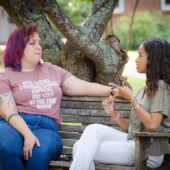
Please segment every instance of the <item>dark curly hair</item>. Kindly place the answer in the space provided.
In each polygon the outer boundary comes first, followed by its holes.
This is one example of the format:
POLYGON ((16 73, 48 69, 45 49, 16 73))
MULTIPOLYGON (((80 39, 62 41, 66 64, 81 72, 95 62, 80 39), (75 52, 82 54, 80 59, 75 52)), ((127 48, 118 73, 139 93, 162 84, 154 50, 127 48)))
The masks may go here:
POLYGON ((147 67, 146 76, 146 95, 150 96, 154 95, 158 88, 158 84, 157 84, 159 80, 164 80, 164 81, 167 85, 168 90, 170 87, 170 45, 166 40, 155 38, 156 39, 152 39, 144 41, 143 44, 144 48, 148 55, 147 67))

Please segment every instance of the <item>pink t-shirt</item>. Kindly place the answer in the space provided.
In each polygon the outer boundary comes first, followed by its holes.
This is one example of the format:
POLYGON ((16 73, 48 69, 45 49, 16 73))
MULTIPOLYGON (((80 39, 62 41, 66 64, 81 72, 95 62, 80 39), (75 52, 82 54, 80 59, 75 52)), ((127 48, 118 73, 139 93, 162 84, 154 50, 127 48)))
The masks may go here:
POLYGON ((18 111, 18 112, 32 114, 40 114, 51 118, 55 120, 57 124, 62 122, 62 117, 60 107, 61 99, 62 95, 61 86, 63 83, 71 74, 65 70, 57 66, 53 65, 49 63, 42 63, 42 65, 37 67, 34 71, 28 72, 22 72, 14 71, 10 68, 6 68, 4 71, 0 72, 0 93, 7 92, 12 92, 15 100, 18 111))

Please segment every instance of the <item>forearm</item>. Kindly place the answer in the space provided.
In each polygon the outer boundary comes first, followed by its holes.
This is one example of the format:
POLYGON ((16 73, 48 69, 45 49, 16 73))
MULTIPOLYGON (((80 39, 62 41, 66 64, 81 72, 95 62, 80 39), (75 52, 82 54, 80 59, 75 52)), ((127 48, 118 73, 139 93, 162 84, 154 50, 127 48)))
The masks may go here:
POLYGON ((143 107, 139 105, 138 101, 135 100, 133 103, 133 107, 135 110, 135 111, 139 118, 148 130, 152 132, 156 131, 160 124, 162 120, 163 117, 164 116, 159 113, 150 113, 143 108, 143 107))
POLYGON ((91 83, 77 78, 73 76, 69 77, 63 84, 62 87, 62 91, 65 95, 76 96, 109 96, 109 91, 110 87, 108 86, 102 85, 95 83, 91 83))
POLYGON ((83 88, 85 89, 83 90, 85 94, 87 94, 89 96, 109 96, 109 92, 110 88, 111 87, 103 85, 95 83, 94 83, 84 82, 86 83, 83 88))
POLYGON ((129 121, 125 119, 125 118, 120 115, 118 118, 118 114, 120 113, 115 112, 115 114, 112 114, 111 117, 116 123, 123 131, 128 132, 129 122, 129 121))

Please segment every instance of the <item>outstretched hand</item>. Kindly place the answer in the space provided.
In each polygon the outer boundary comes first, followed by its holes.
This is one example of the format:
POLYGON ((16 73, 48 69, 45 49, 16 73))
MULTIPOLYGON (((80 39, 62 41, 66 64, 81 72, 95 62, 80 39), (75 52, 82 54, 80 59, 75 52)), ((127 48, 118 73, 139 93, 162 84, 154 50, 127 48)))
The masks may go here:
POLYGON ((134 96, 131 89, 129 87, 125 86, 122 87, 117 85, 113 83, 109 83, 109 86, 110 84, 113 88, 114 86, 114 89, 110 91, 115 95, 112 97, 116 98, 114 97, 121 97, 128 100, 129 101, 131 101, 134 96))

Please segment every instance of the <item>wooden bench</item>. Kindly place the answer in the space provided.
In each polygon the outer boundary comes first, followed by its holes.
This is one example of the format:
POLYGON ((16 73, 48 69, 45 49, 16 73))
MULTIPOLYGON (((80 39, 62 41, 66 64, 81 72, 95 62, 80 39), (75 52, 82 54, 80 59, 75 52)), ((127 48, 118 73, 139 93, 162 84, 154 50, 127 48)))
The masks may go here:
MULTIPOLYGON (((51 161, 49 170, 68 170, 70 166, 72 159, 72 147, 76 141, 80 138, 81 134, 87 125, 95 123, 103 124, 114 127, 119 129, 115 123, 105 112, 103 108, 101 103, 106 98, 102 97, 71 97, 63 96, 61 105, 63 116, 63 123, 60 127, 60 132, 59 130, 60 135, 63 140, 64 149, 62 154, 60 160, 56 161, 51 161)), ((106 164, 96 163, 96 170, 136 170, 134 169, 142 170, 146 169, 145 162, 146 164, 147 150, 150 142, 154 134, 149 133, 136 133, 136 161, 135 165, 131 166, 114 165, 110 165, 106 164)), ((129 102, 118 97, 115 101, 116 110, 125 118, 129 118, 131 107, 129 102)), ((156 135, 164 136, 163 135, 170 137, 170 134, 155 134, 156 135)))

